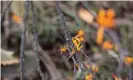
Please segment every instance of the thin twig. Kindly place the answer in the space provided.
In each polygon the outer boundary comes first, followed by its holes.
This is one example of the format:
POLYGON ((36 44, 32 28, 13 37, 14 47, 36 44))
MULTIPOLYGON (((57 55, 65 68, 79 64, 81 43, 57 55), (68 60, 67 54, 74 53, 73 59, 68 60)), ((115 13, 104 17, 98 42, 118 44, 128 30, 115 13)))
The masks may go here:
POLYGON ((5 9, 2 14, 1 19, 1 23, 3 23, 5 15, 10 6, 12 2, 13 1, 10 1, 5 9))
POLYGON ((24 80, 24 64, 23 66, 24 60, 23 62, 24 58, 24 54, 25 42, 26 36, 25 36, 27 24, 28 15, 29 9, 28 10, 29 6, 29 2, 27 0, 25 3, 25 7, 26 13, 25 11, 23 22, 24 20, 24 28, 22 29, 21 40, 20 53, 20 80, 24 80))
POLYGON ((34 6, 32 2, 29 3, 31 3, 32 17, 32 26, 34 35, 34 39, 33 43, 34 41, 33 46, 34 52, 37 57, 36 59, 37 63, 37 67, 41 77, 42 77, 42 80, 44 80, 44 76, 43 72, 42 72, 40 67, 39 64, 40 60, 38 52, 38 46, 37 48, 38 44, 37 46, 38 38, 38 36, 36 28, 36 17, 34 9, 34 6))

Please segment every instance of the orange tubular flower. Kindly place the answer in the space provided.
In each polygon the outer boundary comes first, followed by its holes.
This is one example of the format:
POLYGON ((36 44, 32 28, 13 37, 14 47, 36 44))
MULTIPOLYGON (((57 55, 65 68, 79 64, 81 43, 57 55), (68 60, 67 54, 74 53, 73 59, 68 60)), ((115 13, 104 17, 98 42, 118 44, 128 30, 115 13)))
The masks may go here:
POLYGON ((113 49, 113 43, 112 45, 111 41, 105 41, 102 46, 103 49, 108 49, 106 50, 113 49))
POLYGON ((129 65, 129 64, 133 63, 133 57, 125 57, 124 62, 124 63, 129 65))
POLYGON ((83 37, 79 38, 80 43, 81 42, 84 42, 85 41, 83 37))
POLYGON ((78 33, 74 38, 75 39, 79 42, 81 42, 85 41, 83 37, 84 35, 84 31, 83 30, 79 30, 78 33))
POLYGON ((80 42, 76 47, 78 52, 83 48, 83 45, 80 45, 80 42))
POLYGON ((105 11, 102 9, 101 8, 96 19, 98 24, 101 26, 99 27, 103 27, 105 20, 105 11))
POLYGON ((84 35, 84 31, 83 30, 79 30, 77 36, 75 37, 83 37, 84 35))
POLYGON ((104 35, 104 27, 103 29, 102 27, 98 29, 96 42, 99 44, 102 44, 104 35))
POLYGON ((74 44, 76 47, 77 51, 78 51, 82 50, 80 49, 83 48, 83 44, 82 46, 81 43, 78 38, 73 38, 72 40, 74 44))
POLYGON ((76 40, 76 38, 72 38, 72 41, 75 46, 77 46, 79 42, 79 41, 76 40))
POLYGON ((85 76, 85 80, 92 80, 93 78, 92 74, 87 74, 89 75, 85 76))
POLYGON ((75 43, 73 44, 77 45, 77 44, 82 42, 85 41, 83 37, 73 37, 73 39, 72 39, 75 43))

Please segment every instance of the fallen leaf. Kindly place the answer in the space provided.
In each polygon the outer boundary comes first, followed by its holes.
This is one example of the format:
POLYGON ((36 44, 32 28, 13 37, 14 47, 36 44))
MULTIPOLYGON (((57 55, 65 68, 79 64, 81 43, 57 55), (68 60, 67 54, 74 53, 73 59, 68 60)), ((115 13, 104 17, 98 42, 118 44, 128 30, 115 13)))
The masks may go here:
POLYGON ((13 56, 14 52, 5 50, 3 49, 1 49, 1 62, 0 60, 1 64, 6 65, 16 64, 19 63, 19 59, 18 59, 14 57, 13 56))

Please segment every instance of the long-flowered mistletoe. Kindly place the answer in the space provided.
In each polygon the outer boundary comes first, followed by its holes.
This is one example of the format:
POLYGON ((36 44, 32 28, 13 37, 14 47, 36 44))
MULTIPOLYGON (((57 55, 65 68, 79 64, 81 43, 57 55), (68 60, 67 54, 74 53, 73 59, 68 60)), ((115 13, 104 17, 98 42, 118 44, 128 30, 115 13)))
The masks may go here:
POLYGON ((61 46, 61 50, 60 48, 61 53, 63 53, 67 51, 69 52, 70 57, 67 59, 71 58, 72 58, 72 59, 74 63, 74 73, 75 77, 74 75, 74 80, 77 79, 76 74, 76 67, 78 67, 78 71, 80 70, 81 72, 86 71, 87 71, 87 75, 85 74, 81 75, 81 77, 78 77, 86 80, 92 80, 93 77, 92 72, 98 72, 98 66, 93 64, 92 65, 90 61, 89 60, 89 65, 82 62, 81 61, 79 56, 78 53, 80 53, 85 54, 83 55, 87 58, 89 57, 84 53, 82 49, 83 47, 82 42, 86 41, 84 39, 84 32, 83 30, 79 30, 77 35, 74 37, 71 36, 70 33, 68 26, 65 24, 64 16, 62 12, 61 11, 60 6, 59 8, 59 3, 57 0, 56 5, 56 7, 57 11, 60 16, 60 21, 63 27, 64 32, 67 44, 66 46, 61 46), (89 69, 87 68, 91 69, 90 71, 85 69, 89 69))
MULTIPOLYGON (((69 29, 66 25, 64 19, 64 15, 63 15, 59 6, 58 0, 56 3, 56 7, 57 11, 58 12, 60 16, 60 20, 63 27, 66 40, 68 44, 68 46, 66 47, 62 47, 61 51, 64 52, 68 49, 68 50, 70 54, 72 59, 73 59, 74 63, 75 64, 79 63, 78 59, 78 55, 76 53, 76 49, 74 44, 72 40, 72 38, 70 34, 69 29)), ((83 69, 82 63, 80 66, 81 69, 83 69)), ((77 45, 79 45, 78 43, 77 45)))

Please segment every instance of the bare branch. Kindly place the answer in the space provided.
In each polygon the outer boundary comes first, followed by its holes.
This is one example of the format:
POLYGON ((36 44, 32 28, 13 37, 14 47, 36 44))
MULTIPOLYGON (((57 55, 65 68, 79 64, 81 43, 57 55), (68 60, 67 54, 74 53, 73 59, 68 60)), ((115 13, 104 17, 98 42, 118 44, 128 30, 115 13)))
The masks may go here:
POLYGON ((24 20, 24 28, 22 29, 21 40, 20 53, 20 80, 24 80, 24 63, 23 65, 24 61, 23 62, 24 58, 24 54, 25 42, 26 36, 25 36, 27 24, 28 15, 29 11, 29 2, 27 0, 25 3, 25 7, 26 13, 25 11, 23 22, 24 20))
POLYGON ((5 15, 10 6, 12 2, 13 1, 10 1, 5 9, 2 14, 1 19, 1 23, 3 23, 5 15))
POLYGON ((37 41, 38 43, 38 36, 36 28, 36 17, 34 9, 34 6, 32 2, 30 2, 31 6, 32 14, 32 25, 34 36, 33 46, 34 52, 37 58, 36 57, 37 62, 38 70, 42 78, 42 80, 44 80, 44 75, 40 68, 39 64, 40 60, 38 52, 38 48, 37 45, 38 47, 37 41))

